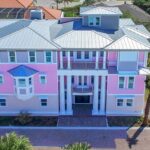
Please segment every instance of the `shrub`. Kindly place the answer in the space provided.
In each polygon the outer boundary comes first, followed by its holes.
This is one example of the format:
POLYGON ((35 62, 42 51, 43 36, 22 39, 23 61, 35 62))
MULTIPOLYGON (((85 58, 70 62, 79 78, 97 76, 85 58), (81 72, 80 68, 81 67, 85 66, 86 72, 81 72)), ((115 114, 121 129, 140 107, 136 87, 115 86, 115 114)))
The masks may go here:
POLYGON ((20 125, 25 125, 32 121, 32 118, 28 112, 20 112, 19 116, 16 117, 15 122, 19 124, 20 125))
POLYGON ((6 134, 5 136, 1 136, 0 139, 0 150, 32 150, 32 146, 28 138, 27 138, 23 136, 19 136, 15 133, 14 132, 12 133, 6 134))
POLYGON ((77 143, 73 144, 70 144, 64 147, 64 150, 89 150, 90 149, 90 145, 87 143, 77 143))

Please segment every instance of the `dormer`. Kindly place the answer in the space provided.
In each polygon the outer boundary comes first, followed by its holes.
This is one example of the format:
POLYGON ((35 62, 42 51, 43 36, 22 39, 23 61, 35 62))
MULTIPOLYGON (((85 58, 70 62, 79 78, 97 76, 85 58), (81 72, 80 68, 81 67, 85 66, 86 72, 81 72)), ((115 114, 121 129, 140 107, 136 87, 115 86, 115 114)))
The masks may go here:
POLYGON ((119 19, 122 14, 122 13, 119 8, 115 7, 102 7, 90 6, 88 7, 81 7, 80 10, 80 15, 82 18, 82 25, 85 26, 92 27, 96 27, 101 29, 114 30, 118 30, 119 26, 119 19))

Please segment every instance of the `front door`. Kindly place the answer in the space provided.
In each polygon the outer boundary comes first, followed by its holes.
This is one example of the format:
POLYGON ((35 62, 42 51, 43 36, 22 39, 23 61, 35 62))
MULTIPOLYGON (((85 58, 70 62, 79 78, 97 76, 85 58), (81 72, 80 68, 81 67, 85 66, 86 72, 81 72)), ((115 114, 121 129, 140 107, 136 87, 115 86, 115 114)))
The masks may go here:
POLYGON ((75 104, 90 104, 90 96, 75 96, 75 104))

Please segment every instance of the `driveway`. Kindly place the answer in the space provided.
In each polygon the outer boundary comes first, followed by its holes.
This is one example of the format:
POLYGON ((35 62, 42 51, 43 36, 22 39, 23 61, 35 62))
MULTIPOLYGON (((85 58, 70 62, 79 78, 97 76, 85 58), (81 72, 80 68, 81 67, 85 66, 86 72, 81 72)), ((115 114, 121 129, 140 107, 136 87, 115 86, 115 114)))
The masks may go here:
POLYGON ((18 129, 12 130, 4 129, 0 129, 0 135, 4 135, 6 133, 14 131, 18 133, 19 134, 24 135, 30 138, 31 141, 34 146, 35 150, 58 150, 65 145, 70 143, 79 142, 77 141, 85 142, 85 141, 91 144, 93 150, 116 150, 127 150, 131 149, 136 150, 149 150, 150 148, 149 144, 150 142, 150 130, 141 130, 131 129, 128 131, 119 129, 117 130, 102 130, 95 129, 91 130, 87 129, 82 130, 80 129, 51 129, 18 129))

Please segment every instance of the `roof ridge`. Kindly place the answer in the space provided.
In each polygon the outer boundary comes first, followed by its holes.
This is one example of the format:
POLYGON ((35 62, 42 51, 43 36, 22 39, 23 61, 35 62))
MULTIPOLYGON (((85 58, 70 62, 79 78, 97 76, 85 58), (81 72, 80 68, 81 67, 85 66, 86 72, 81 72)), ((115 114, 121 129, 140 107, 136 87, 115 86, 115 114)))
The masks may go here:
POLYGON ((104 38, 109 39, 107 40, 113 41, 113 39, 103 36, 105 35, 100 34, 101 32, 100 33, 95 31, 96 30, 90 30, 101 36, 104 38))
MULTIPOLYGON (((30 27, 26 27, 28 28, 35 33, 46 41, 48 42, 57 48, 58 48, 60 47, 56 47, 58 46, 50 40, 50 41, 40 34, 30 27)), ((49 34, 49 36, 50 36, 50 35, 49 34)))
POLYGON ((122 38, 127 37, 130 39, 135 41, 139 43, 144 45, 145 47, 150 48, 150 45, 149 47, 146 43, 145 45, 144 43, 137 40, 133 38, 132 38, 125 34, 126 35, 124 35, 115 41, 114 41, 106 46, 105 47, 107 50, 107 46, 108 47, 113 44, 121 40, 122 38))

